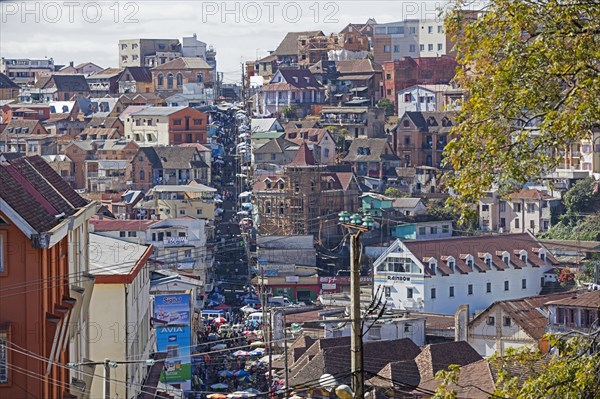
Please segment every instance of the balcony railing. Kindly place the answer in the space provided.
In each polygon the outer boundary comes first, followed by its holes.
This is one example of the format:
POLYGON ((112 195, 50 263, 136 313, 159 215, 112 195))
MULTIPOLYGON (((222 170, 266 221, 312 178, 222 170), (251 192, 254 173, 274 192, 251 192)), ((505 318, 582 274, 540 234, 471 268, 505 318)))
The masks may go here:
POLYGON ((343 118, 321 118, 321 123, 330 124, 348 124, 363 125, 367 125, 367 120, 363 119, 343 118))

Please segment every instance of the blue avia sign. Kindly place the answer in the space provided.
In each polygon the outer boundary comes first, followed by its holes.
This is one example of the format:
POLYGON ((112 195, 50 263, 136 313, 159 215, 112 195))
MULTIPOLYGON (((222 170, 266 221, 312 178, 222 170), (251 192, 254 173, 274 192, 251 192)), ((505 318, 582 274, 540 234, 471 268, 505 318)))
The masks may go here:
POLYGON ((190 294, 174 294, 172 295, 156 295, 154 298, 154 318, 161 321, 160 326, 182 325, 190 325, 190 315, 191 313, 190 294))
POLYGON ((176 326, 174 327, 161 327, 156 329, 157 347, 157 352, 167 352, 164 369, 161 375, 160 381, 168 383, 191 381, 191 328, 188 326, 176 326))

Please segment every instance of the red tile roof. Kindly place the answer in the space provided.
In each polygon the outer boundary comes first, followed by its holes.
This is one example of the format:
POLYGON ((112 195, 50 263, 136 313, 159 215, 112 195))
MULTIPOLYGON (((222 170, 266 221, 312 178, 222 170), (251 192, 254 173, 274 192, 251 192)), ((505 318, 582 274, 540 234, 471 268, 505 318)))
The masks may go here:
POLYGON ((524 189, 517 192, 510 194, 508 198, 515 199, 525 199, 536 200, 549 199, 553 199, 553 197, 536 189, 524 189))
POLYGON ((547 302, 546 305, 557 305, 570 307, 574 307, 596 309, 600 308, 600 291, 592 291, 576 295, 572 294, 565 298, 557 300, 547 302))
POLYGON ((87 205, 87 201, 82 198, 39 156, 19 158, 0 165, 0 197, 36 231, 40 233, 48 231, 62 222, 61 213, 65 216, 73 215, 83 206, 87 205))
POLYGON ((297 167, 300 166, 314 166, 316 163, 312 153, 309 149, 306 143, 303 142, 297 152, 294 158, 287 166, 297 167))

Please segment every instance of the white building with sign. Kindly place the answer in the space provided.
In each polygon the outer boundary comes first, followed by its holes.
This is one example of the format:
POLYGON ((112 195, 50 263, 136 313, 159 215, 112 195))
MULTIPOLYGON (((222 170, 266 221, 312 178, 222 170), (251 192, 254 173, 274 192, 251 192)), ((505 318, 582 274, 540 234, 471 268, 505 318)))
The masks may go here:
POLYGON ((383 289, 389 308, 434 313, 453 314, 460 305, 469 304, 471 311, 483 310, 496 301, 520 298, 539 294, 544 283, 544 273, 558 263, 542 244, 528 233, 504 235, 471 237, 456 237, 444 239, 416 241, 405 241, 397 240, 374 262, 374 290, 383 289))

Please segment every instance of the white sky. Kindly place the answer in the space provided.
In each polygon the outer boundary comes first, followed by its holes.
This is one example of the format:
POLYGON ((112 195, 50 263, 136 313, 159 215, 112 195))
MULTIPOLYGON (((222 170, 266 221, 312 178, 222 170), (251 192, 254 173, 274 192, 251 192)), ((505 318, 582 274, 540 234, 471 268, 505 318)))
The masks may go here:
POLYGON ((1 1, 0 6, 0 56, 5 57, 36 58, 53 57, 56 64, 78 63, 90 61, 103 67, 118 66, 118 40, 138 38, 181 38, 196 33, 199 39, 217 48, 217 69, 225 74, 225 84, 239 81, 241 73, 241 62, 263 57, 276 48, 288 31, 322 30, 326 34, 340 31, 348 22, 363 23, 371 16, 381 23, 411 18, 431 19, 437 16, 436 10, 446 5, 446 1, 315 1, 311 0, 283 1, 162 1, 158 0, 128 1, 94 1, 58 0, 54 1, 1 1))

